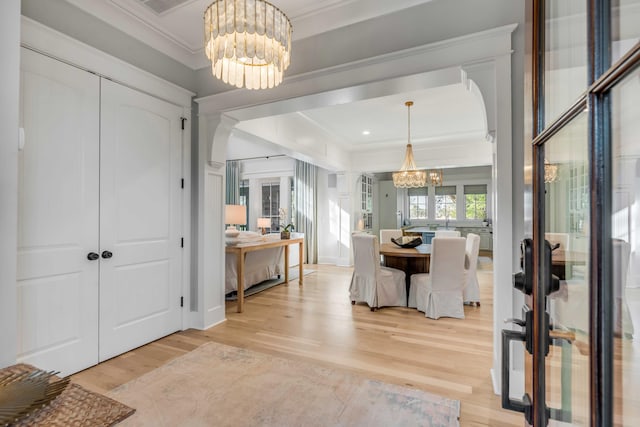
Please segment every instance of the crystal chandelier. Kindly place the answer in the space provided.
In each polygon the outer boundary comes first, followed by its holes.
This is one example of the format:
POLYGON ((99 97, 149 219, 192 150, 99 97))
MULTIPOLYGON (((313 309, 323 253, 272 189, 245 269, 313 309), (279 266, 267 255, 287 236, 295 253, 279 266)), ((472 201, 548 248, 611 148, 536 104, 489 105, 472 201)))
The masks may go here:
POLYGON ((217 0, 206 9, 204 15, 205 54, 211 61, 213 75, 224 82, 240 88, 255 89, 273 88, 282 82, 284 72, 290 64, 292 26, 287 16, 275 6, 265 0, 217 0))
POLYGON ((427 173, 427 181, 429 185, 437 186, 441 186, 443 183, 443 170, 441 169, 435 169, 433 170, 429 170, 425 173, 427 173))
POLYGON ((417 170, 413 156, 411 141, 410 126, 410 108, 413 104, 412 100, 411 101, 404 102, 408 109, 408 142, 407 144, 405 158, 400 170, 392 174, 394 186, 400 188, 425 187, 427 182, 427 173, 422 170, 417 170))
POLYGON ((544 164, 544 182, 547 183, 551 183, 556 181, 558 177, 558 166, 550 163, 545 159, 544 164))

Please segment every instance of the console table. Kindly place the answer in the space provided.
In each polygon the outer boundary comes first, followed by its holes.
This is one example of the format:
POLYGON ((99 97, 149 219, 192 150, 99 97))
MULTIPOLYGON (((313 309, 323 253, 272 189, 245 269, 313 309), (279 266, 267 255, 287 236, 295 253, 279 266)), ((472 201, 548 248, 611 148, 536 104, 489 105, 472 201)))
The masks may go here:
POLYGON ((237 312, 242 313, 244 309, 244 276, 245 254, 254 251, 284 246, 284 285, 288 284, 289 276, 289 245, 299 243, 299 286, 303 285, 303 271, 304 238, 300 237, 298 238, 282 239, 240 243, 232 245, 228 245, 224 248, 226 253, 232 253, 236 254, 237 270, 237 312))

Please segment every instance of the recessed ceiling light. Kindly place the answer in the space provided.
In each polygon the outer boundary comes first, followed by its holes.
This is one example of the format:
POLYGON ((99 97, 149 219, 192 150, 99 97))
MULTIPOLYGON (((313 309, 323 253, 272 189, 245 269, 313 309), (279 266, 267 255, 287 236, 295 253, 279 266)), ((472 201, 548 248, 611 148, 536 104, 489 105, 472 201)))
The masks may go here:
POLYGON ((366 135, 364 136, 370 135, 370 131, 368 130, 364 130, 362 133, 362 135, 366 135))

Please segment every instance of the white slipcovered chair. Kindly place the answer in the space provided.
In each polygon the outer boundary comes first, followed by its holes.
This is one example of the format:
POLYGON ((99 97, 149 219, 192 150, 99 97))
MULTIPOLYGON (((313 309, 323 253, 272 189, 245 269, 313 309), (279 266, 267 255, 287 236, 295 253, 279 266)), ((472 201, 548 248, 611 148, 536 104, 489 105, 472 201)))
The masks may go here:
POLYGON ((402 237, 403 233, 402 229, 381 229, 380 232, 380 241, 379 239, 380 244, 387 243, 392 243, 390 238, 395 238, 402 237))
POLYGON ((461 235, 459 231, 451 230, 436 230, 435 233, 434 237, 461 237, 461 235))
POLYGON ((352 243, 354 254, 354 270, 349 290, 352 303, 361 302, 367 303, 372 311, 380 307, 391 306, 406 306, 406 290, 405 273, 397 269, 380 266, 380 261, 379 245, 377 236, 363 233, 353 233, 352 238, 352 243))
POLYGON ((466 239, 461 237, 454 237, 442 238, 434 237, 431 244, 431 252, 429 273, 420 273, 411 275, 409 306, 425 312, 425 316, 435 319, 442 317, 464 318, 463 290, 465 282, 465 249, 466 239))
POLYGON ((477 275, 478 257, 479 253, 480 237, 479 235, 472 233, 468 233, 466 239, 466 245, 465 250, 467 259, 466 272, 465 270, 466 278, 463 294, 463 300, 465 304, 476 304, 480 307, 480 293, 477 275))

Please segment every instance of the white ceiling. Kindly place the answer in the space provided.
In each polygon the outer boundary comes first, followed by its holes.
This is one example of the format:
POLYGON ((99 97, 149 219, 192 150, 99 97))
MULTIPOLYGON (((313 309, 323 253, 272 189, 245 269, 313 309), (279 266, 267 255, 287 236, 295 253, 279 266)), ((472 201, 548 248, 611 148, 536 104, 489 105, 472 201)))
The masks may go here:
MULTIPOLYGON (((193 69, 199 69, 209 65, 203 51, 204 36, 202 25, 203 13, 213 0, 65 0, 106 22, 193 69), (157 14, 158 5, 169 8, 165 11, 157 14)), ((301 39, 413 6, 431 1, 427 0, 275 0, 270 1, 288 16, 292 23, 294 40, 301 39)))
MULTIPOLYGON (((353 156, 374 150, 402 152, 407 140, 407 107, 403 104, 408 100, 415 101, 411 111, 411 140, 415 149, 433 148, 442 152, 447 146, 457 152, 456 160, 449 163, 438 158, 443 166, 491 165, 491 147, 486 142, 487 125, 482 101, 462 84, 458 84, 316 109, 240 122, 237 128, 259 136, 253 129, 275 126, 286 126, 294 130, 301 145, 334 144, 353 156), (465 152, 471 158, 464 160, 465 152), (362 135, 366 129, 370 135, 362 135)), ((203 32, 201 23, 204 10, 213 0, 65 0, 193 69, 198 69, 209 66, 203 51, 203 32)), ((420 0, 271 0, 292 20, 294 40, 304 38, 430 1, 420 0)), ((403 153, 393 155, 393 163, 399 163, 403 153)))

